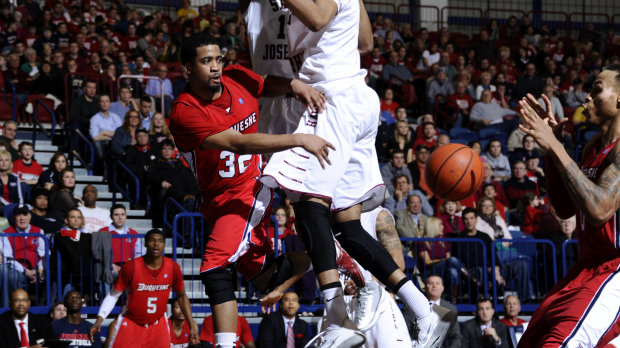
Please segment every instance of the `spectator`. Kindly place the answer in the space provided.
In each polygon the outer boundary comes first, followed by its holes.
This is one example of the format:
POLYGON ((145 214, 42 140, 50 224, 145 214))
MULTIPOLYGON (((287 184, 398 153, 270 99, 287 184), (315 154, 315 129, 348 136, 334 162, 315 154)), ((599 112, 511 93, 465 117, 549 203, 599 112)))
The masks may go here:
POLYGON ((182 18, 190 19, 190 20, 198 17, 198 13, 192 8, 191 9, 191 4, 190 0, 182 0, 181 5, 181 6, 177 11, 177 18, 184 17, 182 18))
POLYGON ((65 226, 54 235, 52 257, 52 264, 57 264, 56 254, 60 254, 62 267, 57 271, 61 272, 62 285, 65 293, 69 290, 76 289, 85 294, 90 294, 92 277, 91 276, 91 261, 92 257, 91 248, 91 236, 83 232, 84 218, 80 210, 75 207, 69 210, 64 218, 65 226))
POLYGON ((109 111, 117 115, 126 115, 128 111, 133 110, 139 109, 135 102, 132 98, 132 92, 130 86, 122 83, 119 89, 118 100, 114 102, 110 105, 109 111))
POLYGON ((170 332, 170 348, 182 348, 189 347, 190 341, 191 340, 190 333, 190 329, 189 322, 185 320, 185 317, 178 302, 178 298, 174 298, 171 305, 171 315, 168 319, 168 323, 170 332))
POLYGON ((300 305, 298 295, 294 292, 286 292, 279 301, 280 305, 279 311, 276 311, 263 317, 259 325, 256 348, 285 348, 304 347, 310 339, 308 328, 308 323, 297 316, 300 305), (289 345, 289 340, 294 345, 289 345))
POLYGON ((13 173, 17 175, 21 182, 24 182, 32 187, 36 185, 43 170, 41 165, 37 161, 33 159, 34 153, 34 149, 32 143, 24 141, 19 144, 19 154, 21 158, 13 162, 13 173))
POLYGON ((8 120, 4 124, 2 130, 2 135, 0 135, 0 144, 6 145, 6 150, 10 152, 12 160, 13 162, 20 158, 18 150, 18 145, 15 139, 17 133, 18 127, 17 122, 8 120))
MULTIPOLYGON (((457 71, 455 67, 450 63, 450 53, 444 50, 440 55, 439 66, 441 69, 442 67, 445 72, 448 82, 452 82, 457 73, 457 71)), ((451 45, 450 43, 446 46, 451 45)))
MULTIPOLYGON (((554 91, 553 86, 547 85, 542 89, 542 93, 547 96, 551 103, 551 109, 555 118, 558 122, 564 119, 563 107, 559 99, 554 95, 554 91)), ((538 98, 538 102, 545 111, 546 109, 546 104, 542 98, 542 97, 538 98)))
POLYGON ((480 84, 477 86, 475 91, 476 95, 476 100, 481 100, 483 90, 484 91, 488 91, 492 92, 492 93, 496 91, 496 86, 492 84, 491 83, 491 74, 486 71, 481 73, 480 78, 480 84))
POLYGON ((525 164, 526 164, 527 174, 528 179, 529 179, 537 184, 538 190, 541 197, 547 194, 547 188, 545 172, 540 164, 540 158, 535 156, 527 156, 525 164))
POLYGON ((381 111, 384 112, 384 111, 388 113, 393 117, 394 117, 395 111, 399 106, 399 104, 393 100, 394 97, 393 90, 389 88, 387 88, 384 92, 383 98, 381 101, 381 111))
POLYGON ((51 207, 49 214, 57 220, 62 221, 69 210, 74 207, 82 203, 80 199, 74 196, 75 180, 75 176, 72 169, 67 168, 60 173, 58 182, 55 184, 50 196, 50 202, 49 206, 51 207))
POLYGON ((44 231, 37 227, 30 224, 31 220, 31 215, 30 211, 26 205, 20 205, 13 210, 11 220, 11 226, 2 231, 10 236, 2 237, 3 255, 3 263, 7 264, 3 269, 7 278, 7 288, 3 289, 3 297, 10 292, 18 288, 32 284, 38 284, 44 282, 44 276, 45 244, 42 238, 36 237, 20 237, 19 233, 28 233, 44 235, 44 231))
POLYGON ((45 231, 47 237, 51 240, 53 236, 62 226, 62 220, 57 220, 48 213, 49 193, 47 190, 38 188, 32 191, 30 196, 31 196, 32 213, 31 224, 35 226, 39 227, 45 231))
POLYGON ((510 162, 514 164, 517 161, 521 161, 525 162, 528 157, 535 157, 542 161, 544 156, 541 149, 537 147, 536 141, 534 139, 531 135, 524 135, 521 142, 521 147, 514 149, 510 155, 510 162))
POLYGON ((172 82, 173 98, 174 99, 176 99, 181 93, 187 85, 188 81, 188 78, 187 71, 183 65, 180 69, 181 76, 176 77, 172 82))
POLYGON ((573 85, 565 94, 565 102, 567 106, 572 108, 576 108, 580 106, 584 103, 588 93, 584 91, 583 86, 583 82, 579 77, 572 81, 573 85))
POLYGON ((11 161, 11 154, 7 151, 0 151, 0 194, 1 192, 0 200, 1 206, 5 207, 12 204, 23 204, 24 202, 21 182, 16 174, 13 174, 13 164, 11 161))
POLYGON ((13 89, 13 85, 15 85, 15 96, 17 100, 17 107, 23 104, 27 97, 28 93, 32 87, 33 83, 33 78, 20 68, 20 56, 15 52, 8 55, 7 63, 7 70, 2 72, 4 83, 4 90, 8 93, 12 93, 13 89))
POLYGON ((419 238, 423 236, 424 227, 429 217, 421 212, 422 204, 422 199, 419 195, 413 194, 407 197, 407 206, 405 210, 398 210, 395 214, 396 227, 400 237, 414 238, 415 237, 419 238))
POLYGON ((518 317, 521 311, 521 306, 520 301, 518 297, 514 295, 507 295, 504 300, 504 304, 505 316, 501 320, 507 327, 511 327, 522 326, 528 322, 518 317))
POLYGON ((10 300, 10 309, 0 315, 0 346, 5 347, 36 347, 38 342, 56 338, 49 319, 34 314, 29 312, 30 306, 30 301, 28 293, 22 289, 17 289, 11 293, 10 300))
POLYGON ((411 174, 409 170, 405 164, 405 156, 404 152, 399 150, 392 151, 390 162, 385 165, 381 168, 381 174, 384 182, 386 186, 387 192, 391 195, 393 195, 395 190, 394 185, 394 178, 398 175, 403 175, 407 176, 409 182, 412 183, 411 174))
MULTIPOLYGON (((485 183, 482 187, 482 197, 487 197, 493 200, 495 204, 496 209, 499 213, 500 217, 506 221, 506 214, 508 211, 508 207, 504 205, 501 201, 498 200, 498 194, 497 187, 492 183, 485 183)), ((499 191, 503 193, 503 190, 499 191)), ((500 188, 501 190, 501 185, 500 188)))
POLYGON ((140 98, 140 105, 139 110, 141 118, 141 128, 150 129, 151 125, 152 117, 154 116, 154 112, 152 110, 152 100, 149 96, 145 95, 140 98))
POLYGON ((59 151, 55 153, 50 160, 49 164, 48 169, 44 170, 39 177, 37 185, 38 187, 43 188, 49 191, 51 190, 60 177, 60 173, 67 168, 67 159, 64 153, 59 151))
POLYGON ((442 95, 447 97, 454 93, 454 89, 451 81, 447 79, 446 69, 442 67, 439 67, 436 74, 434 79, 429 83, 427 91, 427 112, 434 112, 434 108, 435 100, 438 95, 442 95))
POLYGON ((462 217, 456 214, 461 212, 461 206, 460 202, 444 200, 441 205, 439 212, 439 217, 442 221, 444 234, 442 237, 454 237, 462 231, 464 227, 462 217))
MULTIPOLYGON (((429 301, 434 304, 448 309, 455 312, 458 312, 456 306, 450 302, 442 298, 444 290, 443 279, 437 275, 429 275, 425 281, 425 293, 429 301)), ((461 347, 462 336, 460 330, 460 325, 453 325, 448 331, 446 336, 447 344, 443 344, 448 348, 457 348, 461 347)))
POLYGON ((172 140, 172 136, 164 118, 163 114, 158 112, 153 115, 151 125, 149 129, 149 143, 153 149, 159 149, 163 141, 167 139, 172 140))
POLYGON ((508 134, 511 131, 518 125, 518 119, 514 122, 508 122, 503 118, 506 116, 518 115, 514 110, 503 108, 492 102, 493 96, 491 91, 485 90, 482 92, 480 101, 474 104, 470 114, 470 119, 475 125, 474 127, 477 129, 492 125, 499 130, 508 134))
POLYGON ((476 314, 475 318, 469 320, 464 323, 462 333, 463 331, 463 348, 475 347, 478 348, 496 348, 500 347, 505 348, 509 348, 507 330, 506 326, 500 321, 493 316, 495 312, 492 302, 488 299, 479 299, 477 305, 476 314))
POLYGON ((413 153, 413 146, 414 142, 412 138, 412 132, 410 132, 410 128, 407 122, 398 120, 400 121, 396 121, 396 125, 395 130, 393 136, 389 141, 387 145, 387 149, 389 154, 391 154, 395 151, 400 151, 406 154, 406 162, 409 163, 414 160, 413 153))
POLYGON ((418 190, 411 190, 407 175, 399 174, 394 179, 394 185, 395 189, 394 194, 388 197, 385 202, 385 207, 389 212, 393 214, 397 211, 406 209, 407 201, 407 197, 408 197, 414 194, 421 198, 422 202, 421 212, 428 216, 433 216, 433 209, 423 193, 418 190))
POLYGON ((113 255, 112 260, 112 271, 115 278, 120 271, 122 265, 130 259, 138 257, 143 255, 143 242, 138 233, 138 232, 126 225, 127 218, 125 206, 121 204, 115 204, 110 209, 110 215, 112 222, 109 226, 102 228, 99 232, 108 232, 112 235, 125 236, 124 238, 112 238, 112 251, 113 255), (138 236, 136 237, 128 237, 126 236, 138 236))
POLYGON ((437 136, 437 131, 434 122, 429 121, 425 121, 419 126, 417 127, 421 129, 421 135, 417 138, 413 144, 413 149, 417 151, 418 146, 422 145, 426 146, 429 150, 436 146, 437 136))
POLYGON ((115 130, 111 142, 110 147, 112 155, 117 159, 123 155, 128 147, 136 144, 136 139, 135 135, 137 130, 141 124, 139 112, 135 110, 129 110, 124 116, 123 124, 115 130))
POLYGON ((536 74, 536 68, 535 64, 531 63, 527 63, 526 66, 525 75, 519 78, 516 85, 516 99, 522 99, 528 92, 534 96, 539 96, 542 92, 544 83, 541 77, 536 74))
POLYGON ((64 297, 64 301, 67 311, 67 316, 52 323, 52 326, 55 334, 59 339, 61 341, 66 341, 71 342, 71 347, 83 348, 86 347, 100 348, 102 347, 100 334, 97 332, 93 337, 93 342, 90 342, 89 331, 93 324, 86 320, 82 319, 81 315, 82 309, 82 297, 79 291, 69 291, 64 297))
POLYGON ((523 198, 526 193, 531 193, 535 196, 539 195, 538 189, 536 183, 528 179, 525 163, 522 161, 516 161, 512 167, 512 177, 505 182, 504 189, 507 197, 510 203, 510 208, 516 208, 519 201, 523 198))
MULTIPOLYGON (((148 29, 143 32, 141 37, 137 40, 137 44, 136 49, 137 53, 142 56, 149 65, 153 64, 157 62, 157 52, 155 48, 152 44, 154 36, 153 30, 148 29)), ((144 75, 148 75, 145 72, 144 75)), ((140 66, 137 68, 141 68, 140 66)))
POLYGON ((507 227, 506 223, 498 214, 493 200, 487 197, 483 197, 479 200, 478 207, 478 217, 476 226, 476 230, 487 234, 491 240, 500 239, 513 239, 507 227))
POLYGON ((413 77, 410 72, 405 65, 399 64, 399 60, 398 53, 392 50, 389 54, 389 58, 388 63, 384 66, 382 74, 382 78, 383 82, 387 85, 391 84, 393 85, 400 86, 404 84, 413 82, 413 77))
POLYGON ((66 317, 67 313, 67 309, 64 304, 63 302, 55 302, 51 307, 49 311, 49 315, 52 321, 53 322, 62 318, 66 317))
POLYGON ((526 235, 534 236, 538 234, 539 232, 542 219, 545 213, 543 212, 544 203, 543 199, 528 191, 522 198, 517 206, 517 212, 519 216, 519 220, 514 222, 511 218, 511 224, 521 226, 521 231, 526 235))
MULTIPOLYGON (((256 348, 256 346, 248 321, 243 316, 237 315, 237 330, 236 335, 237 339, 235 347, 256 348)), ((213 326, 213 318, 211 314, 204 319, 200 333, 200 340, 204 347, 215 347, 215 334, 213 326)))
MULTIPOLYGON (((147 174, 151 161, 155 160, 156 158, 157 151, 152 149, 148 142, 149 138, 146 129, 138 129, 135 134, 136 144, 128 147, 121 159, 121 160, 131 171, 138 179, 140 183, 147 183, 147 174)), ((142 188, 139 193, 139 203, 142 207, 146 206, 146 189, 142 188)), ((125 181, 129 184, 131 192, 135 192, 136 188, 133 181, 125 177, 125 181)), ((130 197, 134 197, 133 193, 130 197)))
POLYGON ((84 84, 84 92, 81 96, 74 100, 71 105, 69 118, 70 126, 72 130, 78 129, 85 135, 89 134, 89 129, 91 117, 96 114, 99 110, 97 94, 97 83, 92 80, 87 80, 84 84))
MULTIPOLYGON (((452 301, 457 301, 459 293, 459 285, 461 281, 461 269, 465 267, 462 262, 456 257, 452 256, 450 250, 450 244, 442 241, 424 241, 417 243, 418 261, 418 267, 422 270, 424 278, 428 277, 433 274, 439 274, 442 278, 446 278, 451 288, 450 294, 452 301)), ((443 224, 440 218, 434 217, 429 217, 424 226, 424 233, 421 238, 443 238, 443 224)))
POLYGON ((480 35, 479 39, 474 41, 470 47, 472 49, 475 51, 475 55, 479 60, 486 59, 490 61, 494 61, 496 56, 496 52, 497 50, 491 41, 489 37, 489 32, 485 29, 480 30, 480 35))
POLYGON ((428 159, 430 155, 430 148, 425 145, 421 144, 415 147, 415 161, 409 164, 408 167, 412 177, 413 188, 424 192, 427 198, 430 199, 432 198, 434 194, 430 188, 427 185, 425 178, 425 173, 424 168, 428 159))
POLYGON ((491 167, 493 171, 495 180, 503 181, 507 179, 511 176, 510 163, 508 159, 502 152, 502 145, 500 141, 496 139, 490 140, 485 148, 485 151, 482 157, 491 167))
POLYGON ((454 93, 449 96, 449 100, 456 105, 457 109, 458 116, 454 125, 456 127, 460 127, 463 123, 463 119, 465 118, 469 119, 470 111, 474 104, 471 96, 467 92, 467 87, 464 82, 458 80, 455 84, 456 88, 454 93))
POLYGON ((362 67, 368 70, 370 79, 369 86, 374 89, 377 89, 377 85, 378 81, 382 78, 382 74, 384 67, 388 62, 382 57, 380 47, 375 46, 372 51, 370 55, 365 55, 362 59, 362 67))
POLYGON ((159 111, 166 115, 170 112, 173 96, 172 85, 171 81, 166 76, 168 72, 168 67, 164 64, 159 64, 157 68, 157 77, 161 80, 154 79, 150 79, 147 83, 145 89, 145 93, 151 97, 155 98, 155 103, 158 111, 159 111), (164 101, 164 110, 159 110, 160 108, 162 97, 164 101))
POLYGON ((98 199, 98 189, 93 185, 88 185, 83 188, 82 197, 83 205, 78 208, 82 213, 84 217, 84 229, 85 233, 94 233, 105 227, 109 226, 112 221, 110 217, 110 212, 104 208, 96 206, 98 199))
MULTIPOLYGON (((93 141, 98 163, 103 160, 105 162, 105 156, 110 145, 110 141, 112 138, 116 129, 122 125, 122 121, 119 116, 109 111, 110 103, 110 95, 102 94, 99 98, 99 112, 92 117, 90 121, 89 132, 90 136, 93 141)), ((103 167, 105 168, 105 163, 103 167)))
POLYGON ((40 62, 37 61, 37 52, 32 48, 27 48, 24 53, 25 62, 21 65, 20 69, 27 73, 29 77, 36 80, 40 72, 40 62))
MULTIPOLYGON (((150 169, 148 175, 148 181, 151 186, 151 191, 152 215, 156 224, 161 224, 163 219, 161 214, 163 207, 163 203, 169 198, 173 198, 188 211, 196 211, 196 200, 199 194, 199 189, 194 175, 189 168, 185 167, 181 161, 173 157, 175 147, 173 142, 167 139, 162 142, 160 150, 160 157, 151 163, 150 169)), ((190 236, 186 234, 184 244, 188 248, 191 242, 190 236)), ((189 226, 192 224, 186 223, 185 225, 189 226)), ((175 214, 172 210, 170 213, 175 214)))
MULTIPOLYGON (((556 261, 558 265, 562 265, 565 260, 568 268, 578 260, 578 254, 577 243, 568 244, 564 252, 563 246, 566 241, 570 240, 574 241, 577 239, 576 226, 576 217, 574 216, 567 219, 561 219, 553 214, 549 214, 553 216, 547 216, 554 218, 559 224, 559 228, 553 228, 548 235, 540 234, 536 237, 549 239, 554 245, 557 252, 556 257, 556 261)), ((564 270, 561 270, 562 267, 558 267, 558 276, 564 276, 564 270)), ((552 210, 551 205, 549 210, 552 210)))
POLYGON ((218 44, 221 47, 225 47, 226 43, 220 32, 221 24, 216 21, 211 20, 210 24, 207 30, 206 30, 208 37, 218 44))

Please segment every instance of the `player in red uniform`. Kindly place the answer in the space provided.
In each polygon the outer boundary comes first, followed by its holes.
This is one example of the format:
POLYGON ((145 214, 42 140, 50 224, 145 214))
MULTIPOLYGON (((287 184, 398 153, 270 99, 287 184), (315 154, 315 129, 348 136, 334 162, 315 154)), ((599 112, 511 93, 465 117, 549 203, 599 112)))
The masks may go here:
POLYGON ((177 298, 172 301, 171 308, 171 316, 168 320, 169 330, 170 328, 171 348, 185 348, 189 347, 191 336, 189 322, 184 316, 177 298))
POLYGON ((127 299, 116 325, 116 332, 110 345, 113 348, 127 347, 170 348, 170 338, 168 321, 165 317, 170 290, 174 289, 183 313, 190 323, 191 341, 193 345, 199 343, 198 328, 192 317, 191 307, 184 289, 183 277, 179 266, 176 262, 164 256, 165 237, 161 230, 153 229, 145 234, 146 255, 131 260, 122 266, 119 276, 112 290, 103 301, 96 322, 90 330, 91 341, 94 333, 99 332, 103 321, 111 311, 121 294, 127 289, 128 294, 127 299))
MULTIPOLYGON (((233 290, 232 267, 238 266, 238 271, 247 279, 251 280, 262 271, 268 259, 266 255, 272 253, 272 246, 266 232, 271 206, 272 191, 257 180, 260 173, 261 158, 258 154, 275 152, 300 146, 317 157, 321 163, 328 162, 328 149, 333 146, 316 135, 293 134, 275 135, 257 134, 258 108, 257 98, 262 95, 267 97, 271 90, 263 93, 264 78, 240 66, 230 66, 222 71, 222 56, 218 44, 203 34, 197 34, 184 42, 182 49, 182 62, 188 73, 188 86, 173 104, 170 119, 170 129, 178 147, 197 177, 203 200, 201 211, 212 228, 205 250, 201 266, 201 276, 213 311, 216 347, 234 347, 236 338, 237 308, 236 298, 233 290)), ((291 80, 268 78, 289 84, 272 91, 274 95, 294 91, 312 107, 322 108, 323 97, 320 93, 297 80, 291 80)))
MULTIPOLYGON (((551 111, 545 112, 530 93, 521 102, 522 131, 533 136, 550 158, 546 159, 548 177, 560 180, 549 180, 549 198, 559 217, 565 220, 577 213, 579 260, 548 294, 537 309, 519 343, 519 347, 605 347, 611 340, 620 335, 620 232, 618 228, 620 210, 620 147, 616 146, 620 137, 620 65, 614 65, 601 72, 595 80, 583 106, 590 123, 601 126, 601 132, 594 136, 585 147, 583 159, 580 165, 576 164, 560 142, 563 122, 557 124, 551 111)), ((547 110, 551 110, 551 104, 548 98, 542 95, 547 110)))

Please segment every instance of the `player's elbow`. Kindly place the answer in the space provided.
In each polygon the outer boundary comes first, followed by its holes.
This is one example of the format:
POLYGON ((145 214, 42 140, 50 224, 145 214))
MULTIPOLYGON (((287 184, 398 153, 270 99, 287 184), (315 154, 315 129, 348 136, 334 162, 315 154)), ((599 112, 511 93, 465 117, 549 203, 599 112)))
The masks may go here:
POLYGON ((323 29, 323 28, 329 23, 320 19, 322 18, 318 18, 314 20, 310 20, 307 26, 313 32, 317 32, 323 29))
POLYGON ((372 41, 369 42, 361 41, 358 44, 358 50, 360 54, 360 55, 364 55, 369 54, 371 53, 373 49, 373 45, 372 41))

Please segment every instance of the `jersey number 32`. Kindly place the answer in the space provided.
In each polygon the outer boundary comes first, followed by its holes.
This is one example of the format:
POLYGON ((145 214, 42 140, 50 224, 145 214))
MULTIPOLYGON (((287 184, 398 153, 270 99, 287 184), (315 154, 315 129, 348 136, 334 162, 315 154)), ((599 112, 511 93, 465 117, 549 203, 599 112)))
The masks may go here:
POLYGON ((251 154, 240 155, 227 151, 222 151, 220 154, 220 159, 225 161, 224 163, 225 169, 217 171, 221 178, 230 178, 234 177, 237 173, 240 174, 244 173, 250 163, 249 162, 253 159, 251 154))

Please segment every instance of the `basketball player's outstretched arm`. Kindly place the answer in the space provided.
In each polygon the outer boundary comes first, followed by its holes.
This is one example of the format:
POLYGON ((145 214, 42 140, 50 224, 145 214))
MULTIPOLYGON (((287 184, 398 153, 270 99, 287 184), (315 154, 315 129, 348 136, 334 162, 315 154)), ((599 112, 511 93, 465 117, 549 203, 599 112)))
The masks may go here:
POLYGON ((360 9, 360 22, 358 42, 358 50, 361 55, 367 54, 371 52, 374 46, 372 27, 369 17, 364 4, 363 0, 358 0, 360 9))
POLYGON ((315 32, 320 30, 328 24, 336 14, 338 9, 337 4, 332 0, 318 0, 314 1, 310 0, 286 0, 285 4, 291 11, 306 27, 315 32))
MULTIPOLYGON (((592 225, 597 226, 609 220, 620 207, 620 152, 614 148, 608 157, 611 164, 603 171, 597 184, 586 177, 564 148, 557 137, 557 133, 559 124, 544 111, 532 95, 528 94, 524 100, 520 101, 521 108, 522 125, 518 126, 526 133, 533 136, 541 148, 550 155, 560 175, 566 189, 576 207, 583 213, 585 217, 592 225)), ((551 104, 548 98, 543 95, 547 110, 551 110, 551 104)))
POLYGON ((228 129, 219 133, 205 137, 200 148, 207 149, 213 149, 229 151, 240 154, 256 154, 269 153, 281 151, 296 147, 302 147, 307 151, 317 157, 322 167, 325 168, 324 161, 331 165, 328 156, 329 152, 329 148, 335 150, 335 147, 330 143, 315 135, 307 134, 292 134, 274 135, 258 133, 250 134, 242 134, 234 130, 228 129))

